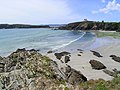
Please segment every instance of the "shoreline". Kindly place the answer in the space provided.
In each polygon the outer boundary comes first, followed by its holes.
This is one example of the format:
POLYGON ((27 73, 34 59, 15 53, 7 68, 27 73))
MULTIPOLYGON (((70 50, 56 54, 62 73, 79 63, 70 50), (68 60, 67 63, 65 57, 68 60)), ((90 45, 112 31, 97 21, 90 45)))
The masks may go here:
MULTIPOLYGON (((116 62, 110 58, 110 55, 115 55, 120 56, 120 51, 117 50, 120 49, 120 42, 115 41, 117 42, 116 43, 106 44, 108 45, 103 45, 100 47, 93 49, 94 51, 98 52, 102 55, 104 56, 101 58, 99 58, 92 54, 93 53, 89 50, 86 50, 82 52, 84 53, 78 53, 81 51, 74 50, 74 52, 71 50, 65 50, 66 51, 71 53, 70 56, 71 54, 70 60, 67 64, 67 65, 69 65, 73 68, 79 71, 88 78, 88 80, 92 79, 96 80, 101 78, 102 79, 106 80, 106 81, 108 80, 112 80, 113 78, 114 77, 107 75, 109 74, 104 73, 103 70, 98 70, 92 69, 92 68, 89 62, 91 60, 95 60, 99 61, 104 64, 107 68, 108 70, 112 71, 114 69, 120 70, 120 63, 116 62), (82 55, 80 56, 78 56, 78 54, 82 55)), ((60 60, 56 59, 55 54, 54 56, 55 51, 54 53, 46 54, 48 57, 55 61, 56 61, 60 68, 61 67, 62 67, 66 65, 66 64, 67 63, 61 63, 60 60)), ((59 52, 64 51, 64 50, 59 50, 56 52, 59 52)), ((62 59, 64 62, 64 57, 62 59)))

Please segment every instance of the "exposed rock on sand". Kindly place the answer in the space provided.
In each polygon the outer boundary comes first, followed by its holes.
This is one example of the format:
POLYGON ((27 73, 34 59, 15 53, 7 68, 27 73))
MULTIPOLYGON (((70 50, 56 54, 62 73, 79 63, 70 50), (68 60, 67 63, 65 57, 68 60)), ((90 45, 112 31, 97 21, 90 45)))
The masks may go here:
POLYGON ((48 53, 53 53, 53 51, 52 52, 51 50, 46 53, 50 54, 48 53))
POLYGON ((98 57, 104 57, 100 55, 101 54, 95 51, 89 50, 94 53, 92 54, 98 57))
POLYGON ((81 84, 79 83, 83 82, 87 81, 87 78, 82 74, 81 73, 81 72, 76 70, 72 68, 71 68, 68 64, 66 68, 65 66, 65 74, 67 78, 66 77, 67 81, 68 82, 74 85, 77 84, 81 84))
POLYGON ((106 67, 107 66, 103 66, 105 65, 100 62, 95 60, 90 60, 89 63, 91 64, 92 68, 98 70, 105 69, 106 67))
POLYGON ((111 70, 113 71, 105 69, 102 71, 109 75, 113 77, 115 77, 120 76, 120 71, 119 71, 115 68, 116 69, 111 70))
POLYGON ((70 57, 69 56, 65 56, 65 63, 68 63, 70 61, 70 57))
POLYGON ((81 56, 81 54, 78 54, 78 56, 81 56))
POLYGON ((81 49, 76 49, 79 51, 84 51, 81 49))
POLYGON ((116 77, 117 75, 118 74, 114 72, 106 69, 104 69, 103 72, 111 76, 116 77))
POLYGON ((115 55, 110 55, 110 58, 111 56, 113 60, 120 63, 120 57, 119 57, 115 55))
POLYGON ((64 51, 60 53, 57 53, 53 54, 57 57, 56 58, 60 60, 62 57, 62 56, 69 55, 71 53, 64 51))

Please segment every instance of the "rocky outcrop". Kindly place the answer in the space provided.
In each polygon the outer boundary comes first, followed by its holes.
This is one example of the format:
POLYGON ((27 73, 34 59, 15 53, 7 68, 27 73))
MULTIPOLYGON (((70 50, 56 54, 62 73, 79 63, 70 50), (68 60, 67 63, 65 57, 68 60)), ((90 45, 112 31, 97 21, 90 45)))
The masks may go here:
POLYGON ((94 55, 98 57, 104 57, 101 55, 99 55, 101 54, 95 51, 90 50, 93 54, 94 55))
POLYGON ((100 62, 96 60, 90 60, 89 63, 91 64, 92 68, 98 70, 105 69, 107 67, 105 65, 100 62))
POLYGON ((64 30, 109 30, 120 31, 120 23, 118 22, 107 22, 101 21, 103 22, 88 21, 81 21, 83 22, 78 22, 70 23, 66 25, 59 27, 59 29, 64 30))
POLYGON ((115 55, 110 55, 110 58, 111 56, 113 60, 120 63, 120 57, 119 57, 115 55))
POLYGON ((66 81, 71 84, 73 85, 80 84, 82 82, 88 81, 87 80, 87 79, 81 72, 76 70, 72 68, 68 65, 67 65, 62 69, 64 70, 62 70, 66 78, 66 81))
MULTIPOLYGON (((78 71, 75 70, 71 68, 72 67, 63 70, 59 68, 56 62, 52 60, 45 56, 44 56, 37 52, 38 51, 33 49, 31 50, 26 50, 24 47, 23 49, 19 49, 14 52, 7 57, 0 57, 0 90, 54 90, 62 88, 61 89, 63 90, 66 85, 66 83, 73 84, 75 84, 74 85, 82 82, 87 81, 86 77, 78 71)), ((65 55, 69 53, 68 52, 64 52, 61 54, 65 55)))

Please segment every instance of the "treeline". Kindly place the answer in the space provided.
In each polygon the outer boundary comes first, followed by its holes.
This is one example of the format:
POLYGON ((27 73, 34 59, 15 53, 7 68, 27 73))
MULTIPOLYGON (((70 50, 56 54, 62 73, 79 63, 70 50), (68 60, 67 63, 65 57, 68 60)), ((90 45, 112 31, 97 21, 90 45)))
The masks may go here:
POLYGON ((50 28, 49 25, 32 25, 20 24, 0 24, 0 29, 6 29, 19 28, 50 28))
POLYGON ((64 26, 60 27, 59 28, 59 29, 64 30, 107 30, 116 31, 120 31, 120 22, 107 22, 101 21, 103 22, 88 21, 84 21, 80 22, 70 23, 64 26))

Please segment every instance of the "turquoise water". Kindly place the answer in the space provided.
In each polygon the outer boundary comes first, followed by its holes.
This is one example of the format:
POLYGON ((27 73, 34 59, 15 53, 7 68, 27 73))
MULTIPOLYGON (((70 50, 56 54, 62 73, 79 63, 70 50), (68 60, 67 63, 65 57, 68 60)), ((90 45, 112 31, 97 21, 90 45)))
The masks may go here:
POLYGON ((46 52, 50 50, 54 50, 61 49, 69 48, 73 47, 78 48, 82 48, 89 47, 89 45, 91 45, 95 43, 96 39, 96 35, 94 33, 86 32, 75 31, 61 30, 54 30, 43 28, 39 29, 35 28, 37 29, 1 29, 0 32, 0 55, 3 56, 9 55, 12 52, 19 48, 34 49, 40 50, 40 52, 46 52))

